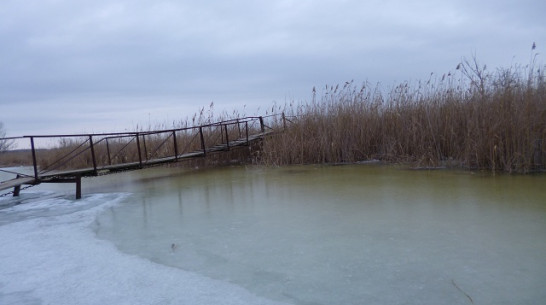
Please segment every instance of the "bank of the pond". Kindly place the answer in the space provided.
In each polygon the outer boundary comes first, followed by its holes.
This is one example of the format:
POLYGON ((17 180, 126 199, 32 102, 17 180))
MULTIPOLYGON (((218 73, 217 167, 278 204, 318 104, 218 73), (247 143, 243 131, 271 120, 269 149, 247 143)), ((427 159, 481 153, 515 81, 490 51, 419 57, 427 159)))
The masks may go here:
POLYGON ((88 305, 111 304, 141 305, 164 304, 256 304, 269 305, 280 304, 258 297, 239 286, 216 280, 194 273, 156 263, 141 257, 120 252, 112 243, 98 239, 91 228, 98 215, 125 202, 130 193, 115 193, 86 195, 82 200, 73 200, 72 196, 63 196, 56 192, 40 190, 22 193, 19 198, 7 197, 0 199, 0 304, 21 304, 28 305, 51 304, 83 304, 88 305))

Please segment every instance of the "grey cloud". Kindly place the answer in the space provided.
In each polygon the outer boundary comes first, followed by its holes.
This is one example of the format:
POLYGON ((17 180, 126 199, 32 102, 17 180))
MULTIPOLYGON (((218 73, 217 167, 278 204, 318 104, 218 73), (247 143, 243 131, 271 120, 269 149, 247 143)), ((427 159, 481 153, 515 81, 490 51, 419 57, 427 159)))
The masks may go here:
MULTIPOLYGON (((13 1, 5 0, 0 6, 0 105, 3 109, 0 118, 8 127, 18 120, 14 108, 4 106, 16 103, 59 105, 65 100, 76 101, 80 104, 93 103, 103 112, 114 105, 129 103, 140 98, 157 100, 156 105, 170 108, 172 99, 204 106, 211 101, 237 106, 238 101, 249 104, 249 96, 259 103, 281 101, 288 96, 298 100, 309 98, 312 87, 343 82, 349 80, 379 82, 389 85, 402 80, 425 78, 432 72, 443 73, 453 69, 462 56, 471 56, 473 52, 490 66, 510 65, 515 57, 518 63, 528 60, 531 42, 546 47, 546 25, 541 15, 546 6, 542 1, 218 1, 91 1, 67 0, 13 1)), ((153 107, 142 112, 154 112, 153 107)))

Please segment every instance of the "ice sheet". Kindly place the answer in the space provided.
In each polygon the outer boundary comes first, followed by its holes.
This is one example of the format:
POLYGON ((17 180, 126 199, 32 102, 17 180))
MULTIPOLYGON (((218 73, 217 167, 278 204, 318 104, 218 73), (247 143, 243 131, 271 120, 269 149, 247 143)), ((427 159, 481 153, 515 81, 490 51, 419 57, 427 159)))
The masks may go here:
POLYGON ((4 206, 0 211, 0 304, 280 304, 256 296, 241 287, 178 269, 157 264, 141 258, 121 253, 109 242, 97 239, 90 227, 98 213, 117 204, 125 198, 128 194, 98 194, 86 196, 81 200, 71 200, 71 196, 61 197, 48 193, 31 193, 20 199, 2 199, 0 205, 4 206), (19 204, 13 205, 13 200, 18 200, 19 204))

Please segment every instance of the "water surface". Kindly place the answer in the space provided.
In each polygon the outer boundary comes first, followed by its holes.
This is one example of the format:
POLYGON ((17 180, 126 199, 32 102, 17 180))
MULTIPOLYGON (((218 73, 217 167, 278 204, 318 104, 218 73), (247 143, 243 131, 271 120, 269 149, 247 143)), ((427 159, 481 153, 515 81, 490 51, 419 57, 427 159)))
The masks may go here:
POLYGON ((133 193, 125 202, 110 209, 97 218, 94 227, 99 237, 114 242, 121 251, 144 257, 153 261, 239 285, 259 296, 296 304, 472 304, 541 304, 546 298, 546 183, 546 176, 517 176, 480 174, 454 171, 418 171, 374 165, 316 167, 311 166, 271 169, 238 167, 177 174, 177 169, 159 169, 110 177, 115 186, 133 193), (121 178, 132 183, 118 183, 121 178))

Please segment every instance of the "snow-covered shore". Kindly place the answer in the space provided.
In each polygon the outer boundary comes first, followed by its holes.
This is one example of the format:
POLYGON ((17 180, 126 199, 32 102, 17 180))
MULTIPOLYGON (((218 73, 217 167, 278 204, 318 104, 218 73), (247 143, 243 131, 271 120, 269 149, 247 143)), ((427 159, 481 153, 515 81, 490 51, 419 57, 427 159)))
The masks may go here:
POLYGON ((5 206, 0 212, 0 304, 182 304, 279 304, 272 301, 258 297, 238 286, 174 268, 157 264, 139 257, 122 253, 112 244, 107 241, 97 239, 91 227, 98 213, 122 201, 128 194, 98 194, 85 196, 82 200, 75 201, 70 197, 61 197, 49 194, 24 194, 35 198, 22 204, 10 206, 8 201, 12 198, 0 198, 0 205, 5 206))

